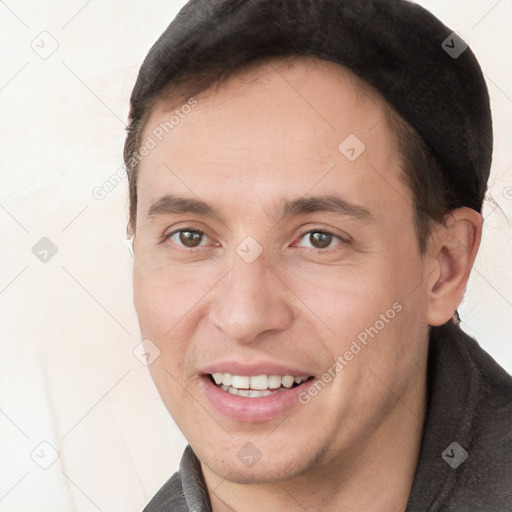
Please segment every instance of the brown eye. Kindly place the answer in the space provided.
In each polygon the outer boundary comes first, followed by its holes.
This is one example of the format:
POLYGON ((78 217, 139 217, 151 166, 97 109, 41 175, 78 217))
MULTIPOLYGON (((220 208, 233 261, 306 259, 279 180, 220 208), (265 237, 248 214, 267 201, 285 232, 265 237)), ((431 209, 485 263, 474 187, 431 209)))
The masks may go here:
POLYGON ((311 249, 316 249, 320 250, 330 248, 335 245, 336 241, 343 243, 345 241, 338 236, 328 231, 320 230, 312 230, 302 234, 300 238, 301 241, 298 246, 307 247, 311 249))
POLYGON ((309 239, 312 246, 318 249, 323 249, 329 247, 332 241, 333 237, 330 233, 322 232, 311 232, 309 235, 309 239))
POLYGON ((203 234, 199 232, 189 231, 181 231, 179 237, 180 241, 184 246, 189 247, 196 247, 200 245, 201 239, 203 234))
POLYGON ((196 248, 202 245, 204 233, 200 231, 190 230, 178 230, 166 236, 164 240, 171 240, 174 244, 188 248, 196 248))

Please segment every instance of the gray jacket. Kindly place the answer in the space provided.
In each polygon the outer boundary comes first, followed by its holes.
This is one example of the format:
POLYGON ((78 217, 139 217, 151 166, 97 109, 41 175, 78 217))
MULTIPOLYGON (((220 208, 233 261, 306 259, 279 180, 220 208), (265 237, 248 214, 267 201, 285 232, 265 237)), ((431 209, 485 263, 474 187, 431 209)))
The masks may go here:
MULTIPOLYGON (((441 327, 431 328, 428 368, 428 406, 423 435, 421 452, 406 512, 512 512, 512 459, 511 455, 512 395, 512 377, 491 358, 476 342, 450 321, 441 327)), ((143 512, 212 512, 199 461, 190 446, 186 447, 178 471, 163 486, 145 508, 143 512)))

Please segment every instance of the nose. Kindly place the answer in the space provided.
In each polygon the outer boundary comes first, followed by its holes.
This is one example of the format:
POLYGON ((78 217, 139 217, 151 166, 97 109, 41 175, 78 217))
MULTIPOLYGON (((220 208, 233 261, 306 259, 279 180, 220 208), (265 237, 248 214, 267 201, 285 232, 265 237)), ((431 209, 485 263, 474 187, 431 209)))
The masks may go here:
POLYGON ((267 266, 263 258, 259 258, 252 263, 248 263, 239 258, 233 266, 217 291, 215 298, 210 310, 210 321, 229 339, 244 343, 249 343, 273 331, 276 333, 289 327, 293 320, 293 312, 289 303, 290 292, 277 275, 276 271, 267 266))

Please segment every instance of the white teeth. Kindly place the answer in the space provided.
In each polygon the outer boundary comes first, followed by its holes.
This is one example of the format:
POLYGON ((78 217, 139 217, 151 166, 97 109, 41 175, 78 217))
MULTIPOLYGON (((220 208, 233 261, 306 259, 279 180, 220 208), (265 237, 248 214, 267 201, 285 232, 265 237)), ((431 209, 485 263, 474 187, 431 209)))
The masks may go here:
POLYGON ((267 396, 273 392, 269 390, 278 390, 282 388, 290 389, 294 383, 298 385, 307 380, 308 376, 300 376, 296 377, 289 375, 284 376, 274 375, 242 376, 219 372, 214 372, 212 377, 218 387, 232 394, 246 397, 267 396))
POLYGON ((271 389, 276 389, 280 387, 282 383, 282 377, 275 375, 271 375, 268 380, 269 382, 268 387, 271 389))
POLYGON ((267 389, 260 391, 250 389, 252 390, 249 390, 250 395, 248 396, 253 397, 259 397, 268 396, 274 393, 267 389))
POLYGON ((286 376, 282 378, 282 385, 287 388, 291 388, 294 382, 294 377, 292 376, 286 376))
POLYGON ((267 389, 268 385, 268 379, 266 375, 262 375, 258 376, 254 376, 250 377, 250 388, 254 390, 262 390, 267 389))
POLYGON ((246 376, 241 376, 233 375, 231 384, 233 388, 242 389, 249 389, 250 385, 250 377, 246 376))

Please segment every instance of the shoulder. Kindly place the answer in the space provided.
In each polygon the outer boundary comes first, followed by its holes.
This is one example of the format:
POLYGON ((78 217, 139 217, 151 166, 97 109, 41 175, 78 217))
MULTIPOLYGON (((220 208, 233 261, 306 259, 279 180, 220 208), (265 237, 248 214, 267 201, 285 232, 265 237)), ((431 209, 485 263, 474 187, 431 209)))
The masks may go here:
POLYGON ((468 494, 480 493, 495 503, 493 510, 500 511, 509 510, 512 500, 512 377, 472 338, 464 334, 464 344, 474 365, 474 370, 478 376, 478 383, 471 398, 474 404, 474 411, 468 456, 468 465, 463 474, 465 478, 467 488, 472 490, 468 494))
POLYGON ((456 326, 448 325, 438 334, 440 343, 449 345, 440 350, 437 364, 446 365, 448 378, 442 383, 445 387, 444 392, 438 395, 454 412, 451 418, 459 420, 459 425, 450 432, 456 435, 445 440, 446 446, 455 441, 464 447, 467 457, 455 470, 446 466, 445 470, 449 470, 453 479, 453 486, 447 494, 446 507, 440 510, 453 511, 464 511, 499 512, 509 510, 512 499, 512 377, 481 347, 479 343, 456 326))
MULTIPOLYGON (((501 434, 508 438, 512 425, 512 376, 491 357, 481 346, 477 341, 455 326, 448 326, 449 338, 446 342, 452 342, 459 356, 455 364, 460 365, 460 369, 464 371, 468 384, 468 388, 466 408, 472 410, 472 430, 476 438, 489 436, 497 437, 501 434)), ((459 372, 455 370, 452 385, 460 384, 459 372)))
POLYGON ((171 511, 175 512, 188 511, 188 509, 183 491, 183 489, 180 475, 177 471, 160 489, 154 497, 150 501, 143 510, 143 512, 166 512, 171 511))
POLYGON ((180 462, 179 471, 174 474, 161 488, 146 506, 142 512, 211 512, 211 506, 205 482, 202 473, 200 462, 190 446, 191 445, 187 445, 180 462))

